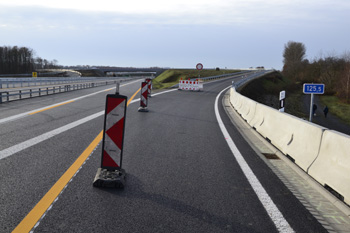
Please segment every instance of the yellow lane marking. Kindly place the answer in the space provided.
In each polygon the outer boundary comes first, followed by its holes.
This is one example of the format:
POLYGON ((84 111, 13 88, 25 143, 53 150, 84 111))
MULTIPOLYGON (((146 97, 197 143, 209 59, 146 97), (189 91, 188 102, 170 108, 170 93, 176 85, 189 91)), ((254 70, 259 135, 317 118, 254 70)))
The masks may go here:
POLYGON ((32 112, 27 115, 33 115, 47 110, 51 109, 67 104, 74 102, 76 100, 71 100, 73 101, 69 101, 53 106, 43 109, 33 112, 32 112))
POLYGON ((136 95, 141 89, 142 88, 139 88, 128 101, 127 103, 127 107, 136 95))
MULTIPOLYGON (((40 220, 43 215, 52 204, 68 183, 77 172, 102 139, 103 137, 103 129, 98 135, 92 142, 77 159, 63 175, 59 179, 36 205, 26 216, 12 232, 13 233, 21 233, 30 232, 38 221, 40 220)), ((127 103, 127 107, 132 100, 141 89, 141 88, 134 93, 127 103)))
POLYGON ((39 221, 41 217, 51 205, 67 184, 82 165, 98 144, 102 139, 102 130, 98 135, 93 141, 78 158, 71 166, 52 187, 20 223, 13 231, 13 233, 19 233, 30 232, 34 225, 39 221))
MULTIPOLYGON (((67 104, 74 102, 76 100, 71 100, 73 101, 68 101, 64 103, 53 106, 43 109, 33 112, 32 112, 27 115, 33 115, 47 110, 51 109, 67 104)), ((128 106, 131 101, 135 96, 141 89, 141 87, 139 90, 135 92, 131 98, 129 100, 127 104, 128 104, 128 106)), ((113 90, 115 88, 113 88, 105 90, 106 92, 109 91, 113 90)))

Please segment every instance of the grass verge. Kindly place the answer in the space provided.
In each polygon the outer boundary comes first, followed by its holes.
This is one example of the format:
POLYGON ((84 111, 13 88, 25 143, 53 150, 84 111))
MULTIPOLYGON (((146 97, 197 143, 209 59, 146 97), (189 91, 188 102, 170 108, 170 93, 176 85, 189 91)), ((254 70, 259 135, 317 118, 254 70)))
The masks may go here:
POLYGON ((323 104, 328 106, 330 112, 338 117, 350 125, 350 105, 342 102, 335 96, 330 96, 324 95, 320 97, 321 101, 323 104))
POLYGON ((285 90, 286 92, 286 106, 285 111, 290 114, 302 118, 307 119, 308 115, 303 112, 302 103, 302 99, 301 84, 295 84, 290 80, 284 77, 278 72, 273 72, 261 78, 255 80, 251 82, 244 86, 240 92, 245 96, 265 105, 278 109, 279 107, 279 95, 280 91, 285 90))
MULTIPOLYGON (((285 78, 278 72, 274 72, 263 77, 255 80, 251 82, 244 86, 240 92, 243 95, 265 105, 278 109, 279 107, 279 92, 285 89, 286 93, 286 106, 285 111, 290 114, 304 119, 308 119, 308 113, 305 113, 302 99, 304 94, 302 92, 302 83, 294 83, 290 80, 285 78)), ((350 125, 350 105, 342 102, 335 96, 322 95, 320 98, 323 104, 328 106, 330 112, 345 122, 350 125)))
POLYGON ((174 85, 178 83, 181 78, 185 80, 198 78, 199 74, 201 78, 213 76, 226 74, 231 73, 238 72, 241 70, 203 70, 199 72, 198 70, 192 69, 170 69, 165 71, 160 75, 154 79, 152 81, 153 88, 158 89, 162 89, 169 88, 174 85))

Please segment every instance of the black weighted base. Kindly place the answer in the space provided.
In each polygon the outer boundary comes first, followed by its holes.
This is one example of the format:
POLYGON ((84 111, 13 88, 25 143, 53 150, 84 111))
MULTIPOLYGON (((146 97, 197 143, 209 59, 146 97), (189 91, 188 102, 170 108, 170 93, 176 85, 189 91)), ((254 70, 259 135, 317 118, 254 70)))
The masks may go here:
POLYGON ((125 184, 125 176, 126 174, 124 169, 118 170, 114 170, 110 171, 106 169, 100 168, 98 168, 93 184, 94 187, 116 188, 120 188, 120 189, 124 188, 125 184))
POLYGON ((147 107, 139 107, 138 112, 149 112, 149 109, 148 111, 147 107))

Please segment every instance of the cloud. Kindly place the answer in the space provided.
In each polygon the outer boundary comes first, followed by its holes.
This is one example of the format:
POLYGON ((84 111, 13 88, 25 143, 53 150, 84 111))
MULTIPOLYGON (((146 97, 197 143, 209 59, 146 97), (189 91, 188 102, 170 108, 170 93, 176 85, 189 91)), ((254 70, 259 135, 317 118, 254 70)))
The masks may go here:
POLYGON ((29 1, 13 0, 0 0, 0 31, 2 42, 6 44, 28 46, 37 50, 39 55, 48 59, 57 59, 64 64, 97 64, 94 59, 103 64, 129 62, 125 65, 141 65, 147 62, 151 65, 178 66, 186 67, 183 63, 206 61, 206 65, 215 67, 221 65, 214 62, 209 65, 210 60, 220 61, 224 66, 232 67, 231 63, 243 66, 270 66, 263 62, 264 57, 275 56, 265 60, 274 67, 281 67, 283 45, 290 40, 303 42, 310 51, 329 51, 335 48, 339 52, 349 49, 347 39, 350 35, 347 30, 349 19, 350 1, 344 0, 233 0, 213 0, 141 1, 131 0, 122 2, 113 0, 87 1, 77 4, 78 1, 55 0, 47 1, 33 0, 29 1))
POLYGON ((38 25, 38 20, 44 25, 51 24, 47 27, 56 27, 61 25, 58 21, 62 22, 63 26, 69 24, 72 28, 76 27, 96 25, 148 24, 193 25, 231 25, 255 27, 265 27, 277 25, 292 25, 326 23, 335 23, 339 22, 337 18, 329 15, 331 14, 347 20, 350 7, 348 1, 335 0, 331 2, 326 0, 311 0, 307 1, 301 0, 222 0, 182 0, 170 1, 150 0, 146 1, 142 0, 117 1, 113 0, 87 1, 83 3, 79 1, 63 0, 58 1, 54 0, 49 1, 45 0, 14 0, 8 1, 0 0, 0 15, 1 22, 6 22, 11 19, 11 25, 20 24, 20 20, 28 25, 38 25))

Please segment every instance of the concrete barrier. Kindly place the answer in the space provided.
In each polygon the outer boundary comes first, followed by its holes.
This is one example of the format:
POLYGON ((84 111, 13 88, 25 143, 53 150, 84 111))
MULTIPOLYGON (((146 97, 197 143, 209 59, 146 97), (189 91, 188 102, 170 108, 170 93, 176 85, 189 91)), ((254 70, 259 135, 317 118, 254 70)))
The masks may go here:
POLYGON ((349 150, 350 144, 350 136, 334 131, 332 131, 320 126, 301 119, 256 102, 242 95, 231 88, 230 97, 231 104, 236 110, 247 122, 252 127, 264 137, 270 140, 273 145, 286 155, 292 158, 296 164, 321 184, 335 191, 342 196, 347 204, 350 204, 350 154, 349 150))
POLYGON ((234 88, 231 88, 230 91, 230 101, 232 106, 236 109, 238 109, 238 106, 240 102, 241 98, 240 99, 240 94, 237 92, 236 91, 234 88))
POLYGON ((255 107, 255 113, 253 117, 249 122, 248 120, 248 124, 255 129, 256 129, 262 125, 264 121, 264 111, 266 106, 265 106, 261 104, 257 103, 255 107))
MULTIPOLYGON (((264 112, 264 120, 262 124, 256 128, 257 131, 269 139, 273 145, 285 154, 291 157, 297 165, 301 167, 305 171, 307 171, 309 167, 316 158, 318 154, 323 132, 326 128, 324 128, 288 114, 279 112, 279 111, 265 106, 261 112, 264 112)), ((258 107, 262 108, 263 104, 258 107)))
POLYGON ((254 118, 257 104, 258 103, 248 98, 242 96, 242 106, 241 110, 243 119, 244 119, 248 122, 252 120, 254 118))
POLYGON ((316 180, 324 186, 328 186, 344 197, 344 201, 350 205, 350 150, 349 152, 350 144, 350 136, 334 131, 330 130, 326 130, 323 135, 319 154, 317 158, 314 162, 309 169, 309 174, 316 180))
POLYGON ((309 122, 285 113, 280 112, 277 110, 254 101, 237 93, 233 93, 240 101, 241 105, 238 104, 238 108, 236 109, 247 122, 259 132, 263 136, 269 140, 276 147, 282 152, 292 158, 296 164, 306 172, 317 156, 319 151, 323 131, 327 128, 324 128, 309 122))

